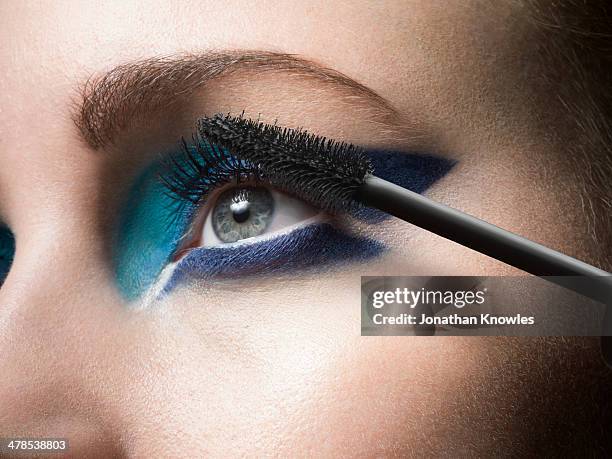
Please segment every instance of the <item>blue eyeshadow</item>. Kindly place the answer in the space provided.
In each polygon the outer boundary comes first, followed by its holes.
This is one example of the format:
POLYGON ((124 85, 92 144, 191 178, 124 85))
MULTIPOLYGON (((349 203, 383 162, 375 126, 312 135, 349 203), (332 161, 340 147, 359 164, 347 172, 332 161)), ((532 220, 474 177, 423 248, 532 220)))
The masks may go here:
POLYGON ((15 240, 12 233, 8 227, 0 223, 0 286, 2 285, 10 270, 15 254, 15 240))
POLYGON ((256 275, 277 275, 338 264, 349 262, 361 262, 380 255, 386 249, 382 243, 373 239, 344 233, 328 223, 312 224, 295 230, 289 233, 256 242, 234 245, 227 247, 203 247, 191 250, 177 265, 164 289, 166 293, 170 291, 178 284, 188 279, 235 278, 256 275))

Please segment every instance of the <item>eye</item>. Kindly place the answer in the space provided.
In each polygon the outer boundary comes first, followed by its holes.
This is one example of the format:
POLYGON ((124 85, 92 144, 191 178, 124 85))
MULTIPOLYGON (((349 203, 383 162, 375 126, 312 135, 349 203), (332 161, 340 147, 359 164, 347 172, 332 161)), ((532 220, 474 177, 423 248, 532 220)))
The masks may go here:
MULTIPOLYGON (((300 192, 287 183, 274 188, 261 167, 239 159, 228 151, 194 135, 194 143, 181 142, 178 149, 165 155, 145 169, 134 182, 120 213, 113 245, 113 263, 118 288, 127 301, 134 301, 155 284, 167 294, 181 282, 216 277, 245 277, 257 274, 286 273, 350 262, 361 262, 384 253, 387 247, 375 239, 352 233, 349 218, 355 218, 367 224, 380 224, 386 217, 362 208, 343 221, 344 214, 332 216, 291 195, 300 192)), ((381 178, 420 193, 447 173, 454 163, 443 158, 397 151, 370 150, 366 152, 381 178)))
POLYGON ((0 286, 2 285, 11 267, 14 258, 15 250, 15 241, 12 232, 5 226, 0 223, 0 286))
POLYGON ((283 193, 264 186, 234 186, 222 190, 203 211, 201 216, 197 216, 195 220, 194 235, 190 248, 220 246, 263 237, 287 232, 312 220, 319 215, 320 211, 300 200, 283 193))

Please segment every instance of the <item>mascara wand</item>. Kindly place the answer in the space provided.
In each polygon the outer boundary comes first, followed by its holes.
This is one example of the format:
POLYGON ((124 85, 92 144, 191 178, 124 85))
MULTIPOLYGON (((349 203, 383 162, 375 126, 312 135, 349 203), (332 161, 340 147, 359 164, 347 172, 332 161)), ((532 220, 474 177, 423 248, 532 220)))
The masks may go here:
MULTIPOLYGON (((375 208, 441 236, 537 276, 553 276, 549 280, 607 305, 612 305, 612 276, 607 272, 474 217, 449 207, 375 176, 371 163, 361 149, 352 145, 316 136, 305 131, 279 127, 240 117, 219 114, 198 120, 197 131, 201 139, 225 148, 237 157, 254 165, 267 182, 282 189, 290 189, 301 198, 332 212, 349 211, 359 204, 375 208)), ((607 320, 605 335, 612 335, 612 324, 607 320)))

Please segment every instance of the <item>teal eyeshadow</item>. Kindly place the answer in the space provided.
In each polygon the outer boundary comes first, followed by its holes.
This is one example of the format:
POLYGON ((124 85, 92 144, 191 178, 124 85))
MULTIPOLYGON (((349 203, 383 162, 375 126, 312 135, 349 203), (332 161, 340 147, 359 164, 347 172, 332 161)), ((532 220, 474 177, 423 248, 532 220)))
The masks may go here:
POLYGON ((0 285, 2 285, 10 270, 15 254, 15 240, 13 235, 9 228, 0 222, 0 285))
POLYGON ((157 179, 163 166, 161 162, 157 162, 142 172, 130 190, 120 215, 120 221, 114 247, 114 264, 117 284, 122 295, 129 301, 135 300, 155 282, 162 269, 170 260, 186 230, 194 208, 187 206, 178 208, 176 200, 169 196, 167 188, 157 179))

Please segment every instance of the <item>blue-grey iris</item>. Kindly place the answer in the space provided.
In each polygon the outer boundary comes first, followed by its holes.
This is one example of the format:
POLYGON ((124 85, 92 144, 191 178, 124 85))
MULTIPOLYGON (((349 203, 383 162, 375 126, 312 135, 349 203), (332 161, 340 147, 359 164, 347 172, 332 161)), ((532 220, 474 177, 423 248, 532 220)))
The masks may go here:
POLYGON ((217 237, 224 243, 229 243, 261 235, 268 227, 273 218, 274 210, 274 200, 269 190, 263 187, 243 187, 228 190, 221 194, 215 204, 212 214, 212 227, 217 237))

